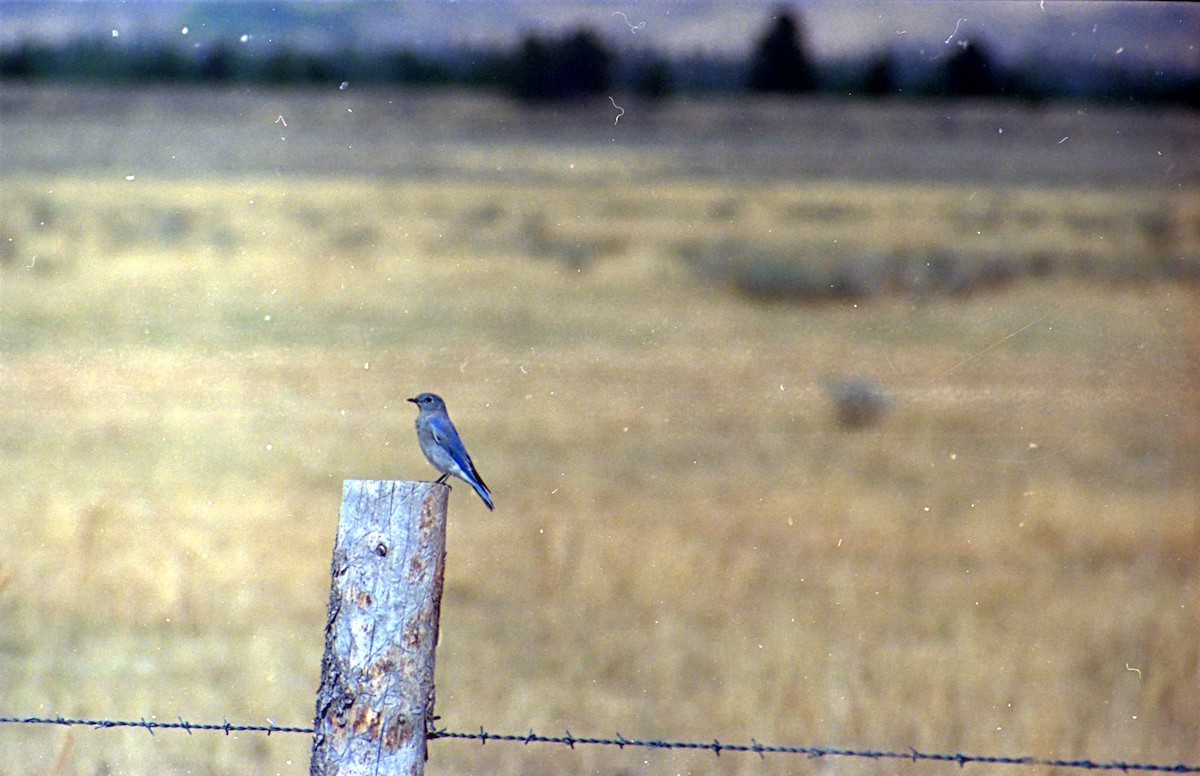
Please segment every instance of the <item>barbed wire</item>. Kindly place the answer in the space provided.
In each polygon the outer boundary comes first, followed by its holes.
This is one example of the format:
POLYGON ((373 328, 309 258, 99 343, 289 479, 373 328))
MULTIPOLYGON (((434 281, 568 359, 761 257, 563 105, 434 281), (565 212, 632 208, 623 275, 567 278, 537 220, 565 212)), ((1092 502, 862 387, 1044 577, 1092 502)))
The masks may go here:
POLYGON ((230 723, 227 719, 220 723, 194 723, 186 721, 181 717, 176 721, 141 720, 88 719, 57 717, 10 717, 0 716, 0 723, 42 725, 83 726, 101 729, 114 728, 143 728, 152 734, 159 729, 177 729, 186 731, 190 735, 192 731, 219 731, 229 735, 235 732, 265 732, 268 736, 272 733, 313 733, 313 727, 279 726, 272 723, 265 725, 230 723))
MULTIPOLYGON (((428 740, 447 739, 474 740, 485 746, 488 741, 529 744, 553 744, 571 747, 588 745, 669 750, 710 751, 718 757, 724 752, 752 753, 764 758, 768 754, 798 754, 812 758, 839 757, 954 763, 961 767, 970 764, 989 764, 1067 768, 1108 771, 1175 773, 1200 773, 1200 765, 1110 761, 1096 761, 1086 758, 1077 759, 979 755, 958 752, 952 753, 923 752, 914 748, 904 751, 762 744, 752 738, 749 744, 714 740, 710 742, 652 739, 629 739, 617 732, 613 738, 574 736, 568 729, 563 736, 546 736, 531 730, 526 734, 500 734, 488 732, 481 726, 478 732, 461 732, 433 727, 426 732, 428 740)), ((313 734, 312 726, 280 726, 268 720, 269 724, 234 724, 225 719, 220 723, 192 723, 180 717, 177 721, 89 719, 57 717, 26 717, 0 716, 0 724, 18 724, 84 726, 101 729, 124 728, 142 728, 154 735, 155 730, 170 729, 185 730, 189 735, 194 731, 217 731, 229 735, 236 732, 288 733, 313 734)))
POLYGON ((465 733, 436 729, 429 732, 428 739, 447 738, 477 740, 484 746, 490 740, 510 742, 561 744, 573 749, 577 745, 592 745, 662 749, 707 750, 718 756, 723 752, 757 753, 761 758, 768 754, 802 754, 813 758, 828 757, 854 757, 878 760, 890 759, 955 763, 961 767, 969 763, 1060 767, 1092 770, 1187 773, 1200 773, 1200 765, 1143 763, 1119 761, 1099 762, 1088 759, 1052 759, 1023 756, 1018 757, 922 752, 912 748, 905 752, 895 751, 827 747, 767 745, 752 739, 750 744, 722 742, 714 739, 710 742, 628 739, 617 732, 615 738, 576 737, 568 731, 562 736, 544 736, 531 731, 524 735, 499 735, 487 732, 481 727, 479 732, 465 733))

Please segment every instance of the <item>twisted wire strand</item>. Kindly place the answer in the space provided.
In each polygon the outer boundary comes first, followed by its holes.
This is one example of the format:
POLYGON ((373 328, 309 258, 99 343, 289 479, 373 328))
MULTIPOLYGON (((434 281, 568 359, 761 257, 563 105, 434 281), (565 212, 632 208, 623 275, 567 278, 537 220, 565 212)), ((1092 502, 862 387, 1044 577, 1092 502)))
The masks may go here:
POLYGON ((181 717, 176 721, 163 721, 142 719, 136 720, 89 719, 58 717, 22 717, 0 716, 0 723, 44 725, 85 726, 99 729, 122 728, 142 728, 153 734, 158 729, 177 729, 186 731, 190 735, 192 731, 219 731, 229 735, 235 732, 263 732, 269 735, 273 733, 313 733, 313 727, 281 726, 270 723, 265 725, 253 724, 234 724, 225 719, 222 723, 196 723, 185 720, 181 717))
POLYGON ((577 745, 592 745, 662 749, 707 750, 718 756, 723 752, 755 753, 762 757, 768 754, 799 754, 814 758, 825 757, 855 757, 879 760, 892 759, 919 761, 951 762, 963 766, 970 763, 1072 768, 1094 770, 1181 773, 1200 773, 1200 765, 1145 763, 1120 761, 1100 762, 1085 758, 1075 759, 980 755, 961 753, 932 753, 910 749, 905 752, 831 747, 773 745, 762 744, 751 738, 750 744, 723 742, 716 739, 710 742, 630 739, 618 733, 612 738, 578 737, 567 731, 563 736, 544 736, 531 731, 527 734, 495 734, 481 729, 472 733, 435 730, 429 732, 429 739, 445 738, 477 740, 484 746, 489 741, 560 744, 573 749, 577 745))
MULTIPOLYGON (((525 734, 501 734, 489 732, 481 726, 477 732, 452 731, 444 728, 432 728, 427 731, 427 739, 473 740, 485 746, 489 741, 528 744, 555 744, 572 748, 589 745, 670 750, 710 751, 718 757, 724 752, 751 753, 764 757, 769 754, 804 755, 811 758, 842 757, 955 763, 960 766, 975 764, 1052 767, 1107 771, 1178 773, 1200 773, 1200 765, 1112 761, 1103 762, 1084 758, 1075 759, 980 755, 957 752, 953 753, 924 752, 913 749, 898 751, 833 747, 777 745, 763 744, 752 738, 749 743, 713 741, 695 741, 627 738, 618 732, 612 737, 575 736, 569 730, 560 736, 538 734, 532 730, 525 734)), ((156 730, 212 731, 230 735, 237 732, 290 733, 313 734, 312 726, 280 726, 269 720, 267 724, 234 724, 226 719, 219 723, 193 723, 180 717, 177 721, 90 719, 81 718, 0 716, 0 724, 84 726, 100 729, 139 728, 154 734, 156 730)))

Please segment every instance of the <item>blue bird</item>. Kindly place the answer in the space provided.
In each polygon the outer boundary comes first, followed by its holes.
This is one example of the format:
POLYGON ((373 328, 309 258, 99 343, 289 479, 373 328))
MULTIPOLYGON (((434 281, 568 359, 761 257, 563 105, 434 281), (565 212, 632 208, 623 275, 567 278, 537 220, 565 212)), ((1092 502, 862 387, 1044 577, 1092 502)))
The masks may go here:
POLYGON ((419 443, 422 451, 431 464, 443 474, 436 481, 443 484, 450 475, 456 476, 471 485, 490 511, 494 508, 490 491, 479 475, 447 412, 443 399, 435 394, 426 392, 406 400, 417 405, 419 412, 415 422, 419 443))

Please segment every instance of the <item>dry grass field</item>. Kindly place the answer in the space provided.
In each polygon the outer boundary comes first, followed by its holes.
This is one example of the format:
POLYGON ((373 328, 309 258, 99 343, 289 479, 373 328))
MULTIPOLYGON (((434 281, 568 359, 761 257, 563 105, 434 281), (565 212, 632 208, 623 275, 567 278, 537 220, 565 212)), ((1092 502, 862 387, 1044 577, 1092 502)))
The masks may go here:
MULTIPOLYGON (((688 136, 614 150, 609 116, 601 137, 476 130, 438 142, 404 124, 359 125, 354 140, 422 161, 409 175, 292 168, 275 156, 283 141, 266 105, 264 127, 202 95, 71 113, 75 101, 30 93, 4 116, 8 154, 0 188, 0 714, 309 724, 318 676, 331 550, 343 478, 432 479, 416 445, 408 396, 427 389, 443 394, 497 502, 491 514, 461 485, 451 496, 449 555, 438 659, 438 714, 450 729, 694 739, 1198 764, 1200 754, 1200 302, 1194 285, 1166 270, 1200 258, 1200 198, 1194 177, 1107 182, 1124 134, 1090 126, 1095 166, 1061 182, 1035 161, 992 183, 965 168, 963 178, 753 176, 791 142, 784 133, 746 143, 738 171, 686 170, 688 136), (861 298, 763 298, 736 279, 761 264, 881 280, 861 298), (161 146, 138 168, 118 132, 123 120, 136 132, 246 146, 247 170, 175 169, 161 146), (893 398, 880 424, 855 431, 839 427, 821 382, 840 375, 870 378, 893 398), (999 261, 1020 269, 999 288, 901 289, 893 279, 946 259, 964 268, 999 261), (108 155, 79 142, 108 136, 108 155)), ((38 728, 0 724, 0 774, 306 774, 308 737, 38 728)), ((958 766, 439 742, 431 745, 430 773, 947 773, 958 766)), ((905 155, 903 137, 849 139, 848 158, 905 155)), ((311 94, 271 95, 294 115, 333 109, 311 94)), ((423 98, 420 121, 479 109, 423 98)), ((1074 111, 1037 119, 1077 137, 1074 111)), ((1143 136, 1148 148, 1188 148, 1183 140, 1143 136)), ((1145 126, 1179 127, 1178 117, 1137 117, 1145 126)), ((738 124, 712 106, 712 124, 738 124)))

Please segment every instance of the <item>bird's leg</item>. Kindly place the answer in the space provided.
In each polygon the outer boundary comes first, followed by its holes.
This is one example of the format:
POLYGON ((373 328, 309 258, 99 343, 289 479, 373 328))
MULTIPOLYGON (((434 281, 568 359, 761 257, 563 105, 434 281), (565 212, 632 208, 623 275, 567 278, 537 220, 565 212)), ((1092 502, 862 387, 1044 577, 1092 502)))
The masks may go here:
POLYGON ((447 473, 443 473, 435 482, 438 484, 446 484, 447 478, 448 480, 449 474, 447 473))

